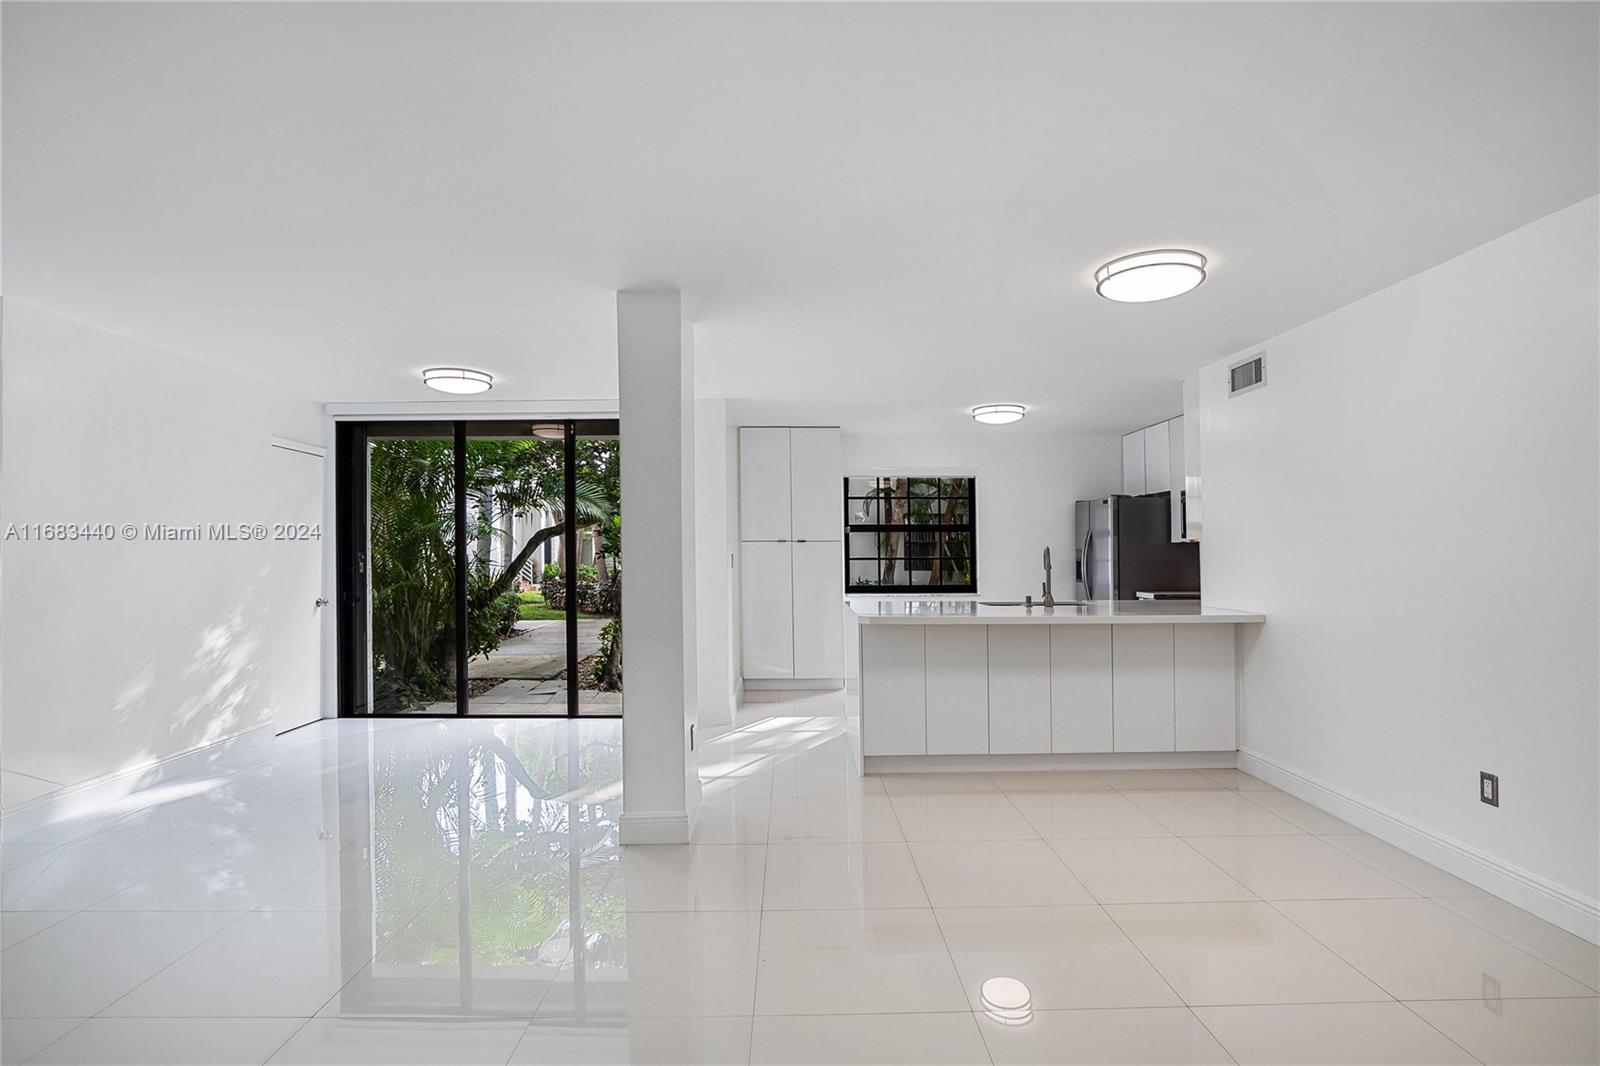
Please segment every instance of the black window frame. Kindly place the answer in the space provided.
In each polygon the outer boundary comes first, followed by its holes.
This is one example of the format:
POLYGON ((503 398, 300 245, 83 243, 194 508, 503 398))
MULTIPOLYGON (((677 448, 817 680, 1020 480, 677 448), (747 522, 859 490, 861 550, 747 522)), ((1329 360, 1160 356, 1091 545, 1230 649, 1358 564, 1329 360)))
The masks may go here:
MULTIPOLYGON (((844 527, 844 590, 846 594, 976 594, 978 579, 978 545, 976 476, 962 474, 864 474, 843 478, 842 496, 844 527), (885 533, 909 534, 913 532, 967 535, 970 553, 968 572, 971 581, 961 583, 913 584, 908 581, 881 584, 883 555, 881 539, 875 539, 876 551, 871 555, 857 555, 852 550, 852 534, 871 534, 876 538, 885 533), (901 480, 911 482, 935 480, 940 483, 933 499, 937 501, 964 501, 966 518, 963 522, 920 523, 907 521, 895 523, 853 523, 852 502, 870 498, 851 494, 851 481, 869 477, 878 482, 901 480), (880 582, 868 585, 852 584, 852 562, 878 561, 880 582), (947 495, 944 482, 963 481, 966 487, 965 494, 947 495)), ((903 568, 910 559, 908 552, 899 558, 903 568)), ((908 580, 912 570, 905 568, 902 572, 908 580)))
MULTIPOLYGON (((454 482, 459 486, 466 478, 466 447, 471 438, 532 436, 535 425, 559 425, 563 428, 564 466, 563 502, 565 514, 576 512, 576 443, 583 437, 620 437, 620 420, 559 418, 514 420, 448 419, 422 420, 338 420, 335 425, 336 680, 337 713, 340 718, 386 718, 409 719, 462 717, 536 719, 565 718, 591 720, 622 717, 622 712, 580 714, 580 688, 576 682, 578 666, 577 526, 569 522, 563 534, 566 556, 575 563, 567 568, 565 604, 565 648, 567 687, 562 715, 471 713, 466 645, 458 646, 455 711, 447 713, 379 711, 371 706, 368 613, 369 488, 367 444, 372 437, 433 437, 452 440, 454 482)), ((455 492, 455 623, 458 633, 468 629, 467 581, 470 547, 466 540, 466 493, 455 492)))

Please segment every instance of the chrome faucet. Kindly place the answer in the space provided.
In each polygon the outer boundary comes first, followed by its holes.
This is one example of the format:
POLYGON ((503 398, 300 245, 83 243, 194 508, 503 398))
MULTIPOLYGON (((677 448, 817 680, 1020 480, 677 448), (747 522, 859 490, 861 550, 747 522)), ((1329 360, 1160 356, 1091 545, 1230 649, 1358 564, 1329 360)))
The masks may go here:
POLYGON ((1044 607, 1051 608, 1055 606, 1052 585, 1052 568, 1050 547, 1045 547, 1043 554, 1044 578, 1042 586, 1043 596, 1042 603, 1044 607))

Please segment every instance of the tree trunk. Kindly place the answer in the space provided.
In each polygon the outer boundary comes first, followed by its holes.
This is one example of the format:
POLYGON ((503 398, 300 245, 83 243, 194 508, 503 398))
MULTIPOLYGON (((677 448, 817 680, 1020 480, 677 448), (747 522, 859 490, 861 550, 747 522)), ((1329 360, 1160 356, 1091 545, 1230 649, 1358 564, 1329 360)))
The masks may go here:
POLYGON ((492 489, 486 489, 480 497, 477 508, 479 516, 481 533, 477 540, 478 559, 486 565, 492 566, 494 553, 495 521, 494 497, 492 489))
MULTIPOLYGON (((568 572, 567 546, 565 536, 557 541, 556 555, 558 567, 561 574, 565 576, 568 572)), ((564 526, 565 516, 563 512, 556 512, 558 519, 564 526)))
MULTIPOLYGON (((884 585, 893 585, 896 570, 897 556, 895 533, 884 534, 888 539, 888 547, 885 553, 885 567, 880 579, 884 585)), ((896 479, 891 483, 890 496, 883 501, 886 524, 896 525, 899 521, 896 503, 901 487, 906 483, 900 479, 896 479)), ((903 531, 899 535, 903 541, 906 535, 903 531)))
POLYGON ((621 691, 623 687, 623 630, 619 624, 613 644, 613 652, 607 664, 604 677, 600 687, 608 691, 621 691))
POLYGON ((444 679, 444 688, 453 694, 457 688, 456 676, 455 631, 453 622, 435 639, 433 647, 429 654, 429 661, 439 667, 444 679))
POLYGON ((524 566, 542 544, 554 537, 559 537, 565 532, 565 523, 561 522, 555 525, 543 528, 534 534, 495 579, 488 589, 488 599, 492 601, 510 590, 524 566))
MULTIPOLYGON (((603 691, 621 691, 623 686, 623 628, 621 618, 617 617, 605 624, 608 626, 615 625, 614 636, 611 643, 609 656, 601 660, 601 670, 595 680, 596 687, 603 691)), ((622 578, 620 572, 616 576, 617 585, 617 603, 621 602, 621 585, 622 578)), ((602 636, 602 648, 605 641, 602 636)))

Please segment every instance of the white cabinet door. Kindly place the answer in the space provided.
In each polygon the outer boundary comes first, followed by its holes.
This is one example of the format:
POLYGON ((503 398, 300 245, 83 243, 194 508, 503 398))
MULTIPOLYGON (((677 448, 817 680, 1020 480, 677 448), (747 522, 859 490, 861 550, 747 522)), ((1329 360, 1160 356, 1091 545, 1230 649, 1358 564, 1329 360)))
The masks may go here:
POLYGON ((1169 423, 1165 422, 1144 429, 1145 493, 1169 492, 1172 486, 1169 449, 1170 445, 1169 423))
POLYGON ((799 678, 838 679, 843 677, 843 586, 844 580, 842 543, 838 541, 792 542, 793 638, 793 676, 799 678))
POLYGON ((1123 478, 1122 493, 1132 495, 1139 495, 1145 493, 1145 441, 1144 434, 1142 430, 1124 435, 1122 439, 1122 460, 1123 478))
POLYGON ((1182 751, 1236 750, 1236 666, 1235 645, 1237 625, 1214 625, 1182 625, 1174 627, 1174 681, 1176 749, 1182 751))
POLYGON ((982 754, 989 752, 988 655, 988 626, 932 625, 925 628, 927 724, 926 750, 929 755, 982 754))
POLYGON ((1118 752, 1175 751, 1173 625, 1125 624, 1112 627, 1114 736, 1114 750, 1118 752))
POLYGON ((1200 541, 1202 526, 1202 484, 1201 419, 1199 412, 1199 386, 1198 375, 1193 375, 1183 382, 1183 404, 1185 412, 1183 426, 1183 480, 1181 486, 1186 494, 1184 520, 1184 537, 1190 541, 1200 541))
POLYGON ((989 750, 993 753, 1042 753, 1051 751, 1050 627, 1038 625, 989 626, 989 750))
POLYGON ((924 648, 924 626, 890 625, 862 625, 862 737, 864 753, 869 756, 896 755, 921 755, 926 753, 926 687, 924 648))
POLYGON ((1062 753, 1113 752, 1112 625, 1057 625, 1051 627, 1050 665, 1052 728, 1052 751, 1062 753))
POLYGON ((790 429, 790 456, 791 538, 797 540, 843 540, 843 486, 841 438, 839 429, 831 427, 799 427, 790 429))
POLYGON ((742 427, 739 431, 740 535, 741 541, 785 541, 791 538, 790 429, 782 427, 742 427))
POLYGON ((790 544, 775 542, 742 542, 741 598, 742 668, 745 679, 777 679, 794 677, 793 604, 790 544))

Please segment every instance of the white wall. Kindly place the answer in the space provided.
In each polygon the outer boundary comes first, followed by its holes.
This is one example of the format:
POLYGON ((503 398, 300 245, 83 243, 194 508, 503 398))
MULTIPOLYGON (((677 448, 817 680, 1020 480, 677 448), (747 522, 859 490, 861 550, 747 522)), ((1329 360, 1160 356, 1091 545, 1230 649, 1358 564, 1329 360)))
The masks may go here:
POLYGON ((729 456, 727 451, 726 402, 720 399, 698 399, 695 404, 695 506, 696 522, 695 553, 699 723, 706 730, 731 724, 733 707, 729 665, 732 616, 729 610, 731 569, 729 564, 728 513, 729 456))
MULTIPOLYGON (((735 711, 743 700, 740 571, 738 451, 738 431, 725 409, 724 441, 725 467, 725 542, 731 563, 726 603, 728 660, 727 666, 730 701, 735 711)), ((707 608, 715 610, 715 604, 707 608)))
POLYGON ((981 433, 964 427, 958 432, 912 436, 843 433, 843 461, 846 474, 943 474, 976 476, 978 510, 978 582, 980 594, 1004 599, 1039 594, 1043 577, 1042 550, 1052 548, 1055 595, 1063 600, 1072 596, 1074 551, 1073 502, 1121 490, 1121 442, 1119 437, 1047 435, 1010 431, 1005 427, 984 427, 981 433))
MULTIPOLYGON (((267 638, 266 543, 132 543, 120 536, 113 542, 44 543, 11 539, 0 545, 0 638, 5 680, 3 804, 7 809, 57 790, 198 748, 271 723, 267 638)), ((270 522, 273 435, 321 444, 325 427, 321 407, 226 371, 141 345, 7 300, 0 349, 4 364, 3 470, 0 475, 6 523, 270 522)))
POLYGON ((1505 866, 1492 888, 1555 920, 1594 913, 1597 873, 1597 715, 1597 446, 1597 201, 1592 198, 1233 357, 1266 352, 1266 388, 1228 399, 1226 360, 1200 372, 1205 509, 1203 581, 1209 603, 1262 610, 1269 619, 1243 654, 1242 749, 1398 819, 1440 847, 1466 876, 1505 866), (1479 770, 1499 773, 1503 799, 1498 810, 1477 799, 1479 770))

